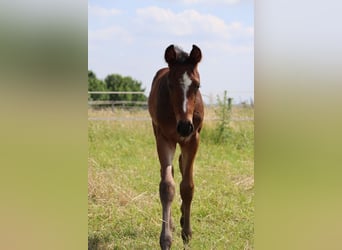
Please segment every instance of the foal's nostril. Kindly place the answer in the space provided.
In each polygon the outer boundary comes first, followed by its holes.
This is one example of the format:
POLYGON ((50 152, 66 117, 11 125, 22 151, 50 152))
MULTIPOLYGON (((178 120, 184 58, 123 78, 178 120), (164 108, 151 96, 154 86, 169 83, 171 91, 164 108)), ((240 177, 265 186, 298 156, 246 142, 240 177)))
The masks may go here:
POLYGON ((186 137, 190 135, 193 131, 194 129, 193 124, 189 121, 179 121, 177 125, 177 130, 178 134, 184 137, 186 137))
POLYGON ((193 132, 194 128, 192 123, 190 123, 189 132, 189 134, 193 132))

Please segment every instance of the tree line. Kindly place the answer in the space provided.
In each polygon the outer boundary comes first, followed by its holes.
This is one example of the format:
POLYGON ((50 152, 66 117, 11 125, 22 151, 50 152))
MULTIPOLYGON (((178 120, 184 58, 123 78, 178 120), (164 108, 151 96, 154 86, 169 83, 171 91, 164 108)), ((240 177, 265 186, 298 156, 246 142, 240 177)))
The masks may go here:
MULTIPOLYGON (((95 73, 92 70, 88 70, 88 91, 121 91, 119 92, 125 91, 144 92, 146 88, 142 88, 142 82, 136 80, 129 76, 122 76, 119 74, 108 74, 104 81, 97 78, 95 73)), ((147 97, 143 94, 88 94, 88 100, 94 101, 98 100, 100 101, 104 100, 117 101, 146 101, 147 97)))

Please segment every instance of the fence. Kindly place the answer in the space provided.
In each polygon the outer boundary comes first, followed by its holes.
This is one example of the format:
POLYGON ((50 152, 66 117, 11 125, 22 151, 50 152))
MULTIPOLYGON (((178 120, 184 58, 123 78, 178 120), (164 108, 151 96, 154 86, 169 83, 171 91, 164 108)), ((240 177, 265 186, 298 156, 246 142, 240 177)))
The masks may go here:
MULTIPOLYGON (((100 107, 102 106, 111 107, 113 112, 117 106, 121 107, 119 109, 125 108, 140 107, 143 109, 147 109, 147 101, 113 101, 105 100, 101 101, 97 100, 95 101, 89 100, 88 103, 89 107, 100 107)), ((97 116, 88 116, 88 120, 97 121, 104 121, 102 120, 109 121, 147 121, 151 119, 146 111, 146 116, 133 116, 125 117, 119 116, 114 112, 103 117, 97 116)), ((144 92, 124 91, 126 92, 112 91, 89 91, 88 94, 141 94, 145 94, 144 92)), ((254 116, 236 117, 232 116, 232 121, 254 121, 254 116)), ((213 120, 211 121, 219 120, 219 118, 214 116, 207 116, 205 120, 213 120)), ((253 107, 252 101, 249 106, 253 107)), ((207 95, 202 95, 203 96, 210 97, 207 95)), ((208 106, 216 106, 214 105, 207 105, 208 106)), ((247 105, 245 104, 239 104, 242 105, 247 105)))
MULTIPOLYGON (((147 107, 147 101, 137 101, 117 100, 88 100, 88 105, 91 106, 99 106, 103 105, 110 106, 113 108, 116 106, 143 106, 147 107)), ((145 92, 133 91, 88 91, 88 94, 118 94, 124 94, 141 95, 145 95, 145 92)), ((240 91, 236 92, 229 92, 229 95, 233 94, 242 93, 246 96, 247 95, 249 96, 249 103, 252 107, 254 104, 254 100, 251 96, 253 95, 253 93, 249 91, 240 91)), ((209 95, 205 94, 202 93, 203 98, 207 100, 206 104, 209 105, 213 105, 215 99, 213 95, 209 95)), ((233 96, 233 99, 240 99, 240 103, 245 104, 248 102, 246 98, 245 98, 244 102, 241 98, 234 98, 233 96)))
MULTIPOLYGON (((88 100, 88 105, 92 107, 93 106, 99 106, 103 105, 112 107, 112 109, 116 106, 122 106, 120 107, 131 106, 147 106, 147 101, 137 101, 117 100, 88 100)), ((145 92, 133 91, 88 91, 88 95, 95 94, 126 94, 141 95, 145 95, 145 92)))
MULTIPOLYGON (((152 119, 148 116, 144 117, 116 117, 112 116, 114 117, 88 117, 88 120, 93 121, 149 121, 152 119)), ((242 122, 243 121, 254 121, 254 118, 252 117, 232 117, 231 120, 232 121, 242 122)), ((221 119, 217 117, 216 117, 205 117, 205 120, 208 121, 217 121, 221 119)))

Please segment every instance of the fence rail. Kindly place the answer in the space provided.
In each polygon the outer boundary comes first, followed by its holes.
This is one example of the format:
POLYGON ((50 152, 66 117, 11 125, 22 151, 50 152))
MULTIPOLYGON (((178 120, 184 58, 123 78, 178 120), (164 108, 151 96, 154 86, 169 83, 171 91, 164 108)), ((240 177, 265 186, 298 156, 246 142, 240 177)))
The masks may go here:
MULTIPOLYGON (((88 105, 93 106, 107 105, 111 105, 112 107, 117 106, 147 106, 147 101, 138 101, 120 100, 88 100, 88 105)), ((139 91, 88 91, 88 94, 126 94, 141 95, 145 95, 145 92, 139 91)))
POLYGON ((88 101, 88 104, 91 105, 124 105, 128 104, 139 105, 147 105, 147 102, 145 101, 115 101, 105 100, 103 101, 88 101))
POLYGON ((88 94, 145 94, 145 92, 133 91, 88 91, 88 94))
MULTIPOLYGON (((149 121, 152 119, 149 117, 88 117, 88 120, 93 121, 149 121)), ((245 121, 254 121, 254 118, 252 117, 232 117, 231 120, 234 121, 240 122, 245 121)), ((217 121, 221 119, 217 117, 209 117, 204 119, 206 120, 204 121, 217 121)))

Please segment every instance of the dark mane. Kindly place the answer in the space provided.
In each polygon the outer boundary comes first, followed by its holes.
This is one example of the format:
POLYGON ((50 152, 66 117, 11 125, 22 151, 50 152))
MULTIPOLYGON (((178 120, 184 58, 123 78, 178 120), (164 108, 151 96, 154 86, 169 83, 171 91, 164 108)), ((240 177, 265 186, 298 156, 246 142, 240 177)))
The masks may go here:
POLYGON ((176 62, 179 63, 186 63, 187 59, 189 58, 189 54, 183 51, 180 47, 176 46, 174 47, 176 54, 176 62))

